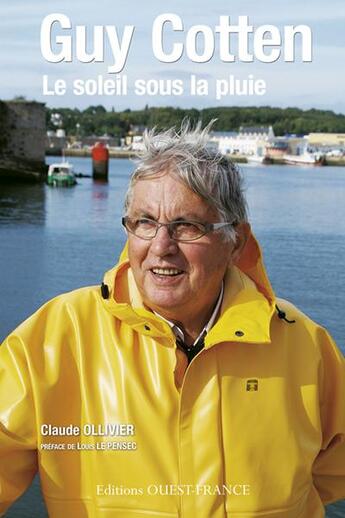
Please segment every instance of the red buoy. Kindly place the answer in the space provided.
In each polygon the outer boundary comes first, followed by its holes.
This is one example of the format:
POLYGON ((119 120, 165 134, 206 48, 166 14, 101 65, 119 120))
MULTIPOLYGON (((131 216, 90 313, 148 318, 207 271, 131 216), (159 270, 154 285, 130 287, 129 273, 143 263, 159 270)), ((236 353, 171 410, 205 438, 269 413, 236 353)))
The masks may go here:
POLYGON ((106 180, 108 179, 109 157, 109 151, 107 147, 101 142, 97 142, 92 149, 92 161, 93 179, 99 179, 106 180))

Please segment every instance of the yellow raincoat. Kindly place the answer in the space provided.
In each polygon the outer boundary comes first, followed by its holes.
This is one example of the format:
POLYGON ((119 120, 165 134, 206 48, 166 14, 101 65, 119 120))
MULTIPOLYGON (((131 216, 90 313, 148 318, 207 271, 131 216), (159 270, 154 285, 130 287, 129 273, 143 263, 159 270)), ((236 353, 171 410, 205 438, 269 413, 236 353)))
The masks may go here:
POLYGON ((53 518, 124 518, 180 517, 185 518, 318 518, 324 515, 323 504, 345 497, 345 378, 343 358, 326 332, 289 303, 276 300, 262 265, 260 251, 252 236, 237 267, 228 270, 220 317, 206 337, 205 347, 192 361, 182 377, 174 337, 168 324, 143 306, 126 258, 104 276, 103 297, 99 287, 86 288, 62 295, 48 302, 9 336, 0 348, 0 512, 5 510, 27 487, 38 469, 49 516, 53 518))

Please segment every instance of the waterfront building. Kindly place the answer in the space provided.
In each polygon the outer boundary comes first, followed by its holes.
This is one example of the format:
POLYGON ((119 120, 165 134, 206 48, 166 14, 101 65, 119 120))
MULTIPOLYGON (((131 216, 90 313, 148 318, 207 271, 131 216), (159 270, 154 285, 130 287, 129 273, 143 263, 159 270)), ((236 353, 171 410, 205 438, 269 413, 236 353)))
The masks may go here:
POLYGON ((27 101, 21 98, 9 101, 0 101, 0 180, 40 180, 44 177, 46 172, 45 159, 45 104, 33 101, 27 101))
POLYGON ((16 100, 6 101, 2 103, 1 131, 4 138, 4 142, 0 150, 1 156, 11 157, 12 158, 29 160, 44 163, 45 157, 45 105, 39 102, 22 100, 16 100))
POLYGON ((256 156, 265 156, 266 150, 266 146, 272 142, 274 138, 274 132, 272 126, 266 127, 247 127, 241 126, 238 132, 212 132, 210 135, 212 141, 218 141, 218 150, 223 154, 237 154, 247 156, 255 155, 256 156))
POLYGON ((306 136, 300 136, 293 134, 288 134, 288 135, 276 137, 269 142, 266 147, 266 153, 267 157, 272 158, 282 159, 287 154, 300 156, 305 154, 308 148, 308 140, 306 136))
POLYGON ((125 137, 125 146, 129 149, 137 151, 142 151, 143 147, 142 139, 144 131, 147 129, 146 126, 142 125, 135 125, 131 124, 130 126, 130 130, 128 132, 125 137))
POLYGON ((144 150, 143 136, 141 135, 133 135, 132 137, 132 141, 130 147, 131 150, 140 152, 140 151, 144 150))
POLYGON ((239 132, 229 131, 211 131, 210 134, 209 146, 218 151, 222 154, 234 154, 234 143, 237 136, 239 132))
POLYGON ((238 142, 239 153, 248 156, 254 155, 260 157, 265 156, 266 152, 266 146, 273 142, 275 135, 272 126, 264 127, 266 126, 256 127, 247 127, 241 126, 239 132, 237 140, 238 142))
POLYGON ((345 154, 345 133, 310 133, 308 136, 308 146, 312 148, 316 151, 329 154, 329 155, 340 156, 345 154))

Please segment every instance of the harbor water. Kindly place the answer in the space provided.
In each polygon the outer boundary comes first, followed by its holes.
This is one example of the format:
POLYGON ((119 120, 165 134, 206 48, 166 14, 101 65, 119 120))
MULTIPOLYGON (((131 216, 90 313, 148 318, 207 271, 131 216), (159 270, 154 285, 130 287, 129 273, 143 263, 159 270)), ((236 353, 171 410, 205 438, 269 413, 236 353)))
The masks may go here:
MULTIPOLYGON (((0 321, 0 340, 44 302, 55 295, 81 286, 101 283, 104 271, 113 266, 125 242, 125 234, 120 226, 124 196, 130 174, 135 164, 127 159, 111 159, 108 183, 95 182, 90 178, 78 178, 78 185, 72 188, 52 188, 45 185, 0 185, 0 265, 1 287, 0 310, 2 317, 0 321)), ((248 166, 241 167, 245 181, 252 227, 262 246, 266 265, 274 290, 278 296, 288 299, 330 331, 341 349, 345 354, 345 321, 344 317, 345 295, 345 167, 248 166)), ((6 518, 42 518, 47 516, 40 493, 38 477, 31 487, 6 514, 6 518)), ((91 175, 91 158, 71 158, 76 171, 91 175)), ((327 517, 345 517, 345 500, 327 509, 327 517)), ((48 163, 60 160, 50 156, 48 163)))

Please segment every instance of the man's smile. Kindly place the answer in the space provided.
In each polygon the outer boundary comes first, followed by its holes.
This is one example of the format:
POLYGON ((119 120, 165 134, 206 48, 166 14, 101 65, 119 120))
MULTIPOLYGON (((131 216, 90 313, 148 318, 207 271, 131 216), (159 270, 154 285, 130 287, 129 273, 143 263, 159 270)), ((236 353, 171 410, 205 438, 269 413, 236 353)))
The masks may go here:
POLYGON ((181 274, 184 273, 183 270, 182 270, 175 268, 152 268, 150 271, 154 274, 160 276, 176 276, 181 274))

